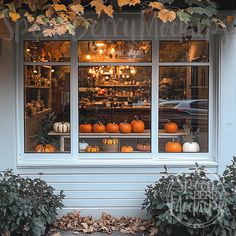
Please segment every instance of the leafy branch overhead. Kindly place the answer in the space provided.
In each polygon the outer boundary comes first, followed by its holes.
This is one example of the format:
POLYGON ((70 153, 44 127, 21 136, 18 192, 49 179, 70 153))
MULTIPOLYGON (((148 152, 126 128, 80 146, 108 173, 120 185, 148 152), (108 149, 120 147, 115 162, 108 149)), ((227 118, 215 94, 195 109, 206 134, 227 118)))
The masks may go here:
POLYGON ((113 17, 115 10, 122 11, 125 6, 125 8, 135 6, 147 15, 155 18, 165 23, 169 22, 173 22, 177 20, 186 24, 190 24, 197 26, 209 27, 213 24, 222 27, 226 27, 224 22, 219 19, 217 15, 217 7, 216 3, 210 0, 182 0, 183 4, 181 6, 176 4, 174 0, 158 0, 153 1, 135 0, 118 0, 114 1, 108 0, 97 0, 85 1, 87 4, 82 4, 81 0, 73 0, 69 1, 55 0, 51 1, 45 0, 18 0, 8 1, 0 0, 0 19, 4 18, 8 18, 14 22, 24 19, 28 22, 29 26, 28 32, 38 32, 43 34, 43 36, 50 37, 57 35, 69 34, 74 35, 78 27, 83 27, 87 28, 92 25, 95 21, 85 16, 84 13, 90 10, 94 10, 98 16, 105 15, 109 17, 113 17))

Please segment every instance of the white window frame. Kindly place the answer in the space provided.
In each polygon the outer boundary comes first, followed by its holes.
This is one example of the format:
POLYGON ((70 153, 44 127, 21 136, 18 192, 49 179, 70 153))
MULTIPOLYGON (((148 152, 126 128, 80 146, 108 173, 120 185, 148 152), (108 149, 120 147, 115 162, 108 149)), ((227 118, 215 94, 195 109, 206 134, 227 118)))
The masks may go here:
MULTIPOLYGON (((25 40, 36 40, 30 36, 20 38, 20 45, 17 49, 17 76, 16 80, 17 106, 17 166, 22 167, 28 166, 29 167, 39 166, 46 167, 55 167, 59 166, 64 167, 86 166, 90 167, 94 166, 98 167, 107 166, 113 167, 122 166, 163 166, 164 164, 172 166, 191 166, 197 162, 206 166, 213 167, 217 167, 218 153, 216 146, 212 144, 218 144, 218 130, 217 89, 218 80, 212 78, 217 78, 217 65, 216 58, 219 45, 214 37, 206 38, 194 38, 191 40, 208 40, 210 45, 209 50, 209 63, 159 63, 159 41, 181 40, 179 37, 158 37, 158 39, 153 39, 153 37, 144 37, 142 40, 152 41, 152 63, 129 63, 130 65, 141 66, 152 66, 152 92, 151 119, 152 125, 151 135, 152 153, 86 153, 79 153, 78 142, 79 144, 79 123, 79 114, 78 109, 73 109, 78 107, 78 70, 79 66, 102 65, 120 65, 123 63, 78 63, 78 41, 74 41, 72 37, 54 39, 57 41, 66 40, 71 40, 71 62, 49 63, 24 63, 23 44, 25 40), (209 153, 158 153, 158 110, 154 105, 158 104, 159 94, 159 65, 170 65, 187 66, 209 66, 209 129, 209 153), (23 69, 24 65, 57 65, 70 66, 71 70, 70 85, 71 127, 72 125, 71 136, 71 153, 24 153, 24 73, 23 69)), ((84 37, 79 40, 132 40, 127 37, 106 37, 100 38, 84 37)), ((43 38, 41 41, 54 40, 50 38, 43 38)))

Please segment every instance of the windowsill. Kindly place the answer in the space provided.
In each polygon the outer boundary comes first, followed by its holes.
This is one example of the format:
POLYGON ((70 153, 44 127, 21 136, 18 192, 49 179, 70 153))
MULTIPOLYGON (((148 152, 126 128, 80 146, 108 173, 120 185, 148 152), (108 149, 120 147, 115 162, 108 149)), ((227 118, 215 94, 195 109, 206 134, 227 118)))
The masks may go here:
POLYGON ((37 168, 41 167, 46 168, 53 168, 60 167, 71 168, 78 167, 101 168, 106 167, 113 168, 122 167, 133 168, 137 167, 138 168, 144 167, 142 168, 162 167, 165 165, 170 168, 187 168, 195 166, 196 162, 200 166, 205 166, 209 168, 215 168, 219 166, 217 162, 212 159, 197 159, 195 158, 191 160, 190 158, 186 159, 177 160, 163 159, 157 159, 130 159, 126 159, 122 160, 118 159, 100 159, 102 160, 94 159, 88 159, 72 160, 72 159, 64 161, 63 160, 55 162, 55 160, 30 160, 18 161, 17 166, 19 168, 29 167, 33 168, 37 168))

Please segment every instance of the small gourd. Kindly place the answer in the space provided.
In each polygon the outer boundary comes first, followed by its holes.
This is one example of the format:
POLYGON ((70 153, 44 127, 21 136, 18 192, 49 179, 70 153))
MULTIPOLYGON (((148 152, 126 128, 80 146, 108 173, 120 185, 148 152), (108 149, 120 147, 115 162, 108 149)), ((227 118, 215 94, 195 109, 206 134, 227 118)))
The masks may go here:
POLYGON ((184 143, 182 148, 183 152, 188 152, 192 153, 201 151, 200 150, 200 147, 198 143, 194 141, 199 135, 200 129, 198 128, 196 132, 191 132, 190 127, 186 125, 184 125, 184 129, 186 134, 185 135, 185 143, 184 143))
POLYGON ((56 122, 55 124, 54 122, 53 129, 56 133, 69 133, 70 131, 70 123, 66 122, 56 122))

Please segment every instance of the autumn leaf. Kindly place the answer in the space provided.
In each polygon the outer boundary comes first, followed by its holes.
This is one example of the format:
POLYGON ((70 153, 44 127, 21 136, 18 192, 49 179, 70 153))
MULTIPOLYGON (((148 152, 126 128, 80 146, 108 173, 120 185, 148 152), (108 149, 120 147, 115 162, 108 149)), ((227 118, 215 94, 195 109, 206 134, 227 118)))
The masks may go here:
POLYGON ((165 23, 167 23, 169 20, 169 22, 173 22, 176 18, 176 13, 173 11, 171 11, 167 9, 162 9, 164 10, 160 10, 157 15, 158 18, 165 23))
POLYGON ((32 25, 28 30, 28 32, 31 32, 40 31, 40 29, 39 25, 35 23, 35 24, 32 25))
POLYGON ((45 13, 48 18, 52 18, 50 17, 54 14, 54 10, 53 7, 50 6, 47 10, 46 13, 45 13))
POLYGON ((108 15, 108 16, 113 17, 114 10, 113 9, 112 5, 107 6, 103 4, 100 0, 94 0, 89 4, 93 7, 95 7, 96 12, 99 17, 102 13, 103 12, 108 15))
POLYGON ((11 19, 11 20, 15 22, 19 19, 20 19, 21 16, 19 16, 21 15, 15 12, 11 12, 10 11, 9 16, 11 19))
POLYGON ((140 4, 140 0, 118 0, 118 5, 121 7, 126 6, 124 5, 135 6, 136 4, 140 4))
POLYGON ((67 9, 65 5, 61 4, 56 4, 54 6, 53 4, 53 8, 56 10, 54 11, 67 11, 67 9))
POLYGON ((151 7, 155 9, 161 10, 165 8, 163 4, 159 2, 152 2, 148 5, 151 7))
POLYGON ((85 13, 84 12, 84 7, 82 5, 78 4, 70 6, 70 8, 73 12, 77 14, 77 15, 85 13))
POLYGON ((24 13, 26 14, 24 15, 27 19, 29 23, 32 23, 34 21, 34 17, 27 12, 28 13, 24 13))
POLYGON ((44 16, 38 16, 36 19, 36 23, 39 25, 46 25, 46 24, 43 19, 44 16))

